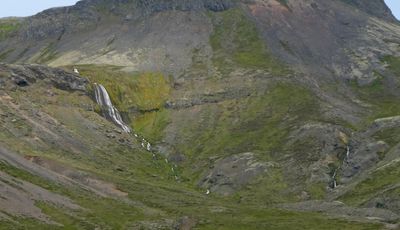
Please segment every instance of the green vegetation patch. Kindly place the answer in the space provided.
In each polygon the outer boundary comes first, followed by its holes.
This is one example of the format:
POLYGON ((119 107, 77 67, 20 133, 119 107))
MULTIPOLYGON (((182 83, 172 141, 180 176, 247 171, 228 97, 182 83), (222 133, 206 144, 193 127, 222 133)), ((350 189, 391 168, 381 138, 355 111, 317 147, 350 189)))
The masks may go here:
POLYGON ((0 22, 0 40, 1 40, 13 35, 21 26, 22 25, 21 20, 17 19, 1 19, 0 22))
POLYGON ((8 230, 12 229, 13 230, 28 230, 30 229, 34 230, 38 229, 45 230, 54 230, 63 229, 61 226, 51 225, 45 223, 35 219, 31 218, 14 217, 8 216, 9 219, 0 219, 0 230, 8 230))
MULTIPOLYGON (((39 56, 35 61, 38 63, 46 63, 50 61, 55 59, 56 58, 58 54, 56 50, 56 44, 53 42, 52 42, 42 50, 39 56)), ((24 51, 22 55, 19 55, 22 57, 24 53, 24 51)))
POLYGON ((327 187, 325 183, 317 183, 313 184, 309 184, 306 189, 311 196, 312 200, 313 199, 321 200, 325 198, 326 194, 326 187, 327 187))
POLYGON ((59 191, 59 186, 56 185, 40 177, 38 177, 27 172, 10 165, 2 161, 0 161, 0 171, 8 174, 11 176, 27 181, 31 183, 39 186, 50 191, 59 191))
POLYGON ((143 218, 143 214, 135 207, 117 199, 104 198, 97 196, 91 192, 77 187, 64 187, 51 181, 47 180, 20 169, 14 167, 0 161, 0 171, 5 172, 10 175, 22 180, 27 181, 50 191, 66 196, 70 198, 85 210, 74 211, 52 205, 48 203, 38 202, 34 205, 38 207, 54 221, 65 226, 59 227, 52 225, 46 225, 35 220, 18 218, 17 229, 92 229, 97 226, 108 229, 124 229, 130 222, 143 218), (44 228, 35 228, 35 226, 41 226, 44 228), (27 226, 24 224, 30 224, 27 226))
MULTIPOLYGON (((315 96, 307 89, 291 83, 277 83, 271 86, 270 89, 260 95, 239 99, 225 101, 217 104, 208 104, 196 109, 195 113, 191 116, 180 119, 179 130, 176 138, 180 141, 176 145, 177 151, 185 154, 189 158, 186 164, 188 170, 184 171, 183 178, 196 184, 203 172, 204 168, 211 167, 210 158, 223 158, 230 155, 248 152, 258 153, 261 161, 270 161, 274 157, 270 154, 284 151, 284 145, 291 130, 304 122, 313 120, 319 116, 319 103, 315 96), (197 166, 191 168, 195 161, 197 166)), ((244 191, 243 196, 266 198, 269 194, 270 202, 282 201, 283 193, 277 192, 285 189, 285 184, 281 170, 277 169, 256 182, 260 185, 247 187, 244 191)), ((180 118, 179 114, 175 115, 180 118)))
POLYGON ((15 49, 13 47, 12 49, 8 49, 0 53, 0 61, 2 61, 6 59, 8 55, 12 53, 15 49))
POLYGON ((131 109, 136 109, 142 111, 149 111, 162 109, 170 94, 170 87, 169 78, 160 73, 128 73, 120 70, 120 67, 112 66, 83 65, 78 67, 81 74, 82 75, 89 78, 93 83, 100 83, 107 89, 114 104, 121 112, 127 112, 131 109))
MULTIPOLYGON (((102 135, 113 127, 92 111, 85 109, 84 104, 90 105, 91 99, 79 93, 72 93, 52 88, 53 96, 49 97, 46 93, 49 85, 37 83, 29 92, 29 98, 24 91, 9 92, 11 97, 19 104, 20 108, 37 108, 48 114, 60 122, 69 132, 65 137, 81 141, 83 146, 90 146, 79 151, 79 143, 75 144, 76 150, 68 150, 67 146, 51 144, 52 139, 40 136, 48 144, 43 148, 9 132, 0 132, 0 142, 15 152, 52 159, 69 168, 83 171, 100 180, 112 182, 118 190, 128 193, 131 203, 118 198, 114 199, 101 197, 75 186, 65 187, 1 162, 0 170, 20 179, 25 180, 54 192, 68 197, 75 203, 81 206, 82 210, 67 210, 52 204, 39 202, 35 204, 54 221, 64 225, 59 227, 52 225, 47 225, 31 219, 13 218, 16 223, 0 219, 0 229, 129 229, 140 221, 155 222, 166 219, 174 221, 184 216, 194 217, 197 229, 377 229, 381 226, 333 219, 320 214, 310 213, 299 213, 272 209, 268 204, 283 200, 279 192, 286 188, 280 167, 268 171, 268 177, 258 179, 241 193, 244 198, 236 197, 222 198, 213 194, 207 196, 202 192, 195 190, 193 184, 173 180, 171 166, 161 158, 155 159, 150 154, 138 148, 130 148, 102 135), (100 129, 90 129, 94 125, 100 129)), ((297 85, 280 83, 273 86, 259 97, 251 97, 207 106, 203 113, 210 122, 203 126, 196 122, 198 117, 194 115, 189 125, 185 123, 190 139, 186 142, 185 149, 201 148, 200 144, 204 145, 204 149, 191 157, 207 158, 215 155, 213 150, 226 154, 235 153, 245 141, 243 150, 262 149, 273 149, 280 145, 279 139, 273 135, 284 138, 291 126, 305 120, 312 119, 318 112, 318 104, 312 93, 306 89, 297 85), (243 129, 250 137, 240 133, 243 129), (199 142, 198 137, 205 139, 199 142)), ((137 124, 143 124, 142 132, 164 126, 170 115, 161 108, 156 114, 144 113, 144 119, 137 124)), ((120 81, 109 79, 107 73, 103 73, 104 83, 125 85, 127 78, 120 81)), ((0 103, 0 108, 18 119, 18 113, 0 103)), ((259 151, 263 159, 270 159, 265 152, 259 151)), ((189 165, 194 168, 203 162, 189 165)), ((84 68, 78 67, 81 72, 85 73, 84 68)), ((31 110, 24 110, 28 115, 31 110)))
POLYGON ((361 86, 355 81, 351 81, 351 86, 358 95, 360 99, 370 104, 371 105, 370 109, 372 113, 366 118, 366 123, 369 124, 376 119, 379 118, 394 116, 400 115, 400 98, 392 93, 388 89, 387 91, 387 86, 382 75, 376 73, 378 76, 376 80, 369 85, 361 86))
POLYGON ((223 230, 229 230, 233 229, 237 230, 258 229, 279 230, 296 229, 319 230, 340 230, 344 229, 359 230, 377 230, 382 228, 382 225, 369 223, 360 223, 343 220, 333 219, 328 219, 324 214, 304 212, 292 212, 281 210, 265 208, 266 209, 258 210, 252 209, 243 205, 237 210, 232 211, 223 215, 220 214, 212 216, 209 222, 199 224, 198 229, 207 230, 212 230, 216 229, 223 230), (238 218, 237 212, 245 213, 247 214, 238 218))
POLYGON ((153 143, 159 140, 163 137, 163 131, 169 122, 169 112, 164 107, 165 103, 170 97, 171 88, 169 78, 161 73, 130 73, 121 71, 121 67, 113 66, 82 65, 77 67, 82 75, 89 78, 92 83, 100 83, 106 88, 114 105, 118 108, 118 110, 129 117, 131 121, 131 125, 134 129, 153 143))
POLYGON ((162 109, 158 111, 149 112, 142 114, 136 117, 135 118, 132 123, 132 127, 135 127, 135 130, 143 135, 148 138, 150 142, 154 143, 160 140, 161 140, 164 135, 163 131, 169 123, 170 122, 169 115, 169 111, 165 109, 162 109))
POLYGON ((393 146, 399 143, 400 141, 400 128, 398 127, 393 127, 395 128, 391 128, 380 130, 373 136, 378 140, 382 140, 384 141, 391 146, 393 146))
POLYGON ((360 205, 372 198, 380 191, 386 189, 390 189, 394 184, 398 184, 400 181, 400 164, 398 163, 393 164, 377 170, 371 173, 368 178, 361 182, 353 189, 341 197, 340 199, 345 202, 352 205, 360 205))
POLYGON ((382 62, 388 64, 388 69, 394 74, 398 77, 400 77, 400 57, 397 57, 388 55, 382 58, 382 62))
POLYGON ((285 181, 283 169, 279 167, 275 167, 273 168, 269 168, 266 173, 257 178, 236 193, 233 198, 237 203, 245 204, 262 205, 272 205, 278 203, 293 202, 297 201, 295 197, 289 192, 287 192, 289 188, 287 181, 285 181))
POLYGON ((247 18, 243 11, 239 9, 232 9, 227 11, 212 14, 212 17, 214 25, 214 31, 210 38, 211 45, 214 51, 214 64, 220 71, 225 72, 229 71, 230 66, 238 65, 241 67, 246 68, 265 69, 276 75, 284 75, 289 72, 288 68, 280 62, 269 53, 265 43, 260 36, 255 24, 247 18))
POLYGON ((214 110, 215 105, 207 105, 205 109, 200 116, 209 118, 209 125, 205 125, 199 126, 195 123, 189 125, 185 131, 185 136, 193 137, 193 141, 189 141, 190 145, 184 152, 190 155, 197 155, 199 152, 207 155, 212 155, 216 153, 225 153, 229 154, 250 151, 267 151, 282 148, 282 144, 292 125, 305 120, 312 120, 319 110, 319 106, 318 102, 311 92, 300 86, 292 84, 279 83, 264 94, 238 100, 234 100, 221 103, 217 111, 214 110))

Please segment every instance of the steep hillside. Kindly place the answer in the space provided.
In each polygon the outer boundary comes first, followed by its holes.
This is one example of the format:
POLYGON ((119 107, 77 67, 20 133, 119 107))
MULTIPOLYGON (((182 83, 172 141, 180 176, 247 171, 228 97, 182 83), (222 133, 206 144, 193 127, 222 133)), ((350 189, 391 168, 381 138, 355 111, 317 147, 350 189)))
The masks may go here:
MULTIPOLYGON (((222 198, 216 195, 205 195, 205 191, 188 185, 182 177, 180 171, 158 154, 154 156, 140 147, 140 141, 132 135, 126 134, 96 113, 96 105, 92 98, 87 80, 61 70, 38 66, 0 65, 2 87, 0 99, 0 124, 2 129, 0 143, 0 175, 2 187, 1 210, 1 229, 160 229, 186 229, 196 226, 201 229, 214 229, 217 225, 224 229, 241 228, 241 229, 265 227, 279 229, 301 227, 312 229, 317 229, 321 223, 332 222, 339 229, 346 227, 357 229, 365 229, 365 224, 333 219, 319 214, 297 213, 249 203, 240 204, 235 197, 222 198), (232 221, 232 215, 243 217, 232 221), (293 220, 298 220, 295 225, 293 220)), ((372 228, 376 228, 380 225, 368 224, 372 228)))
POLYGON ((0 61, 7 63, 0 66, 0 158, 0 177, 6 194, 0 203, 2 221, 6 230, 15 220, 20 226, 62 227, 76 229, 252 229, 368 229, 397 228, 400 214, 399 180, 400 106, 399 82, 400 70, 400 24, 396 21, 383 1, 333 0, 254 0, 250 1, 220 0, 153 0, 84 0, 71 7, 50 9, 31 17, 0 19, 0 61), (133 130, 132 134, 124 133, 118 126, 102 117, 102 109, 95 103, 94 82, 103 85, 125 121, 133 130), (151 152, 141 147, 143 138, 151 143, 151 152), (28 202, 28 211, 20 207, 28 202), (76 67, 80 74, 71 73, 76 67))

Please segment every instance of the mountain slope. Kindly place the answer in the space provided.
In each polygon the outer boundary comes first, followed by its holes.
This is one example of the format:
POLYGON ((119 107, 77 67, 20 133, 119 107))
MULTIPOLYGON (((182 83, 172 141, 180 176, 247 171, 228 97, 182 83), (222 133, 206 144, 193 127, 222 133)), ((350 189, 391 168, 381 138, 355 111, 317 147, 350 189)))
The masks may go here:
MULTIPOLYGON (((2 65, 2 136, 1 140, 2 156, 25 156, 26 160, 5 158, 1 170, 6 181, 11 176, 42 187, 65 197, 71 203, 95 213, 94 217, 83 211, 61 210, 50 216, 57 203, 34 200, 47 216, 39 220, 50 220, 76 228, 94 227, 111 228, 192 228, 294 229, 301 227, 307 229, 379 229, 382 223, 388 228, 395 228, 400 215, 398 189, 399 100, 400 26, 383 2, 302 0, 275 1, 271 0, 238 1, 222 0, 192 1, 84 0, 71 7, 50 9, 29 18, 1 20, 0 60, 10 63, 39 63, 60 67, 64 70, 34 65, 2 65), (92 83, 100 83, 108 90, 112 101, 135 132, 152 143, 154 156, 140 147, 140 139, 122 132, 110 122, 101 117, 100 109, 95 103, 92 83), (330 216, 342 219, 342 213, 349 214, 349 220, 332 220, 335 226, 321 224, 330 216), (121 222, 115 217, 124 212, 130 213, 121 222), (116 213, 105 211, 109 203, 115 207, 116 213), (74 67, 79 70, 80 76, 68 72, 74 67), (310 211, 326 213, 312 218, 310 211), (101 196, 99 207, 90 203, 101 196), (80 221, 74 224, 67 221, 72 217, 80 221), (231 214, 240 217, 229 222, 231 214)), ((26 220, 18 219, 22 226, 26 220)))
MULTIPOLYGON (((175 179, 176 174, 170 171, 173 165, 165 162, 160 156, 154 157, 140 148, 139 140, 118 130, 112 123, 105 120, 93 110, 96 106, 90 97, 86 80, 60 70, 39 66, 15 66, 1 65, 2 90, 0 100, 1 124, 0 177, 3 185, 2 204, 1 229, 58 229, 92 229, 96 228, 115 229, 123 228, 142 229, 159 229, 183 228, 195 225, 202 229, 211 229, 218 225, 225 229, 266 227, 278 229, 295 227, 292 222, 295 218, 301 222, 295 225, 316 230, 321 222, 332 221, 338 229, 346 227, 363 230, 366 225, 342 220, 330 219, 322 215, 297 213, 247 204, 238 206, 232 198, 221 199, 217 196, 208 196, 187 186, 181 178, 175 179), (245 218, 237 221, 230 220, 232 214, 245 218)), ((376 228, 380 225, 369 225, 376 228)))

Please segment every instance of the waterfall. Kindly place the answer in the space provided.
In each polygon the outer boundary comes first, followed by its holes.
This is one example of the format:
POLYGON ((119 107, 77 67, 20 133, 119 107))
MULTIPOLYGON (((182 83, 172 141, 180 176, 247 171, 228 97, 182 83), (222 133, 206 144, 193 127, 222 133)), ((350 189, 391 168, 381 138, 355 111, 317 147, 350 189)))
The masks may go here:
MULTIPOLYGON (((94 83, 95 89, 95 97, 96 101, 99 105, 101 107, 103 114, 103 116, 112 121, 121 128, 124 132, 128 133, 132 133, 135 138, 140 139, 141 145, 141 147, 149 152, 153 152, 153 160, 155 157, 155 150, 152 149, 152 144, 151 146, 150 142, 143 138, 138 137, 140 136, 139 135, 133 132, 129 126, 125 124, 119 112, 113 105, 110 99, 110 97, 107 91, 104 86, 100 84, 94 83)), ((179 180, 179 178, 175 169, 176 165, 175 167, 173 164, 171 169, 174 175, 175 179, 175 180, 179 180)), ((166 159, 165 157, 165 161, 168 165, 169 163, 167 157, 166 159)))
POLYGON ((108 93, 104 86, 100 84, 95 83, 95 97, 97 102, 100 106, 103 112, 103 114, 106 118, 111 120, 123 130, 124 132, 128 133, 132 132, 129 126, 125 124, 119 112, 113 105, 111 101, 108 93))
POLYGON ((340 167, 336 168, 332 177, 333 183, 332 187, 333 189, 337 187, 337 182, 336 178, 337 172, 339 168, 340 167))
MULTIPOLYGON (((130 127, 124 123, 120 114, 118 110, 114 107, 112 103, 109 95, 107 91, 103 85, 95 83, 94 85, 95 87, 95 97, 96 101, 100 106, 102 110, 104 116, 108 119, 112 121, 121 128, 124 132, 129 133, 133 132, 132 131, 130 127)), ((142 148, 147 150, 147 151, 151 152, 152 148, 151 143, 146 140, 142 137, 141 144, 142 148)), ((139 135, 135 133, 132 134, 137 138, 139 138, 139 135)))
POLYGON ((346 147, 346 155, 342 162, 342 164, 337 167, 334 172, 332 177, 333 185, 332 183, 332 187, 334 190, 337 186, 337 182, 336 178, 338 170, 339 170, 344 163, 348 163, 348 160, 350 156, 350 147, 348 144, 346 147))

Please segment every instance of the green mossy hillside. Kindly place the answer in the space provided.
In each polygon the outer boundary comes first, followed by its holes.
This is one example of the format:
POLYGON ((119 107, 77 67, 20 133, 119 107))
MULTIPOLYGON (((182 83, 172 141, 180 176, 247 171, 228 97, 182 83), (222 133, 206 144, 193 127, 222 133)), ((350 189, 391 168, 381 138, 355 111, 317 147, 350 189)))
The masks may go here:
POLYGON ((224 73, 229 72, 233 66, 237 65, 243 68, 263 69, 268 71, 275 75, 284 75, 289 73, 288 67, 283 64, 270 54, 254 23, 248 19, 242 10, 238 9, 233 9, 218 13, 213 13, 211 16, 214 26, 214 30, 210 38, 210 42, 214 52, 214 56, 213 61, 218 70, 224 73))
POLYGON ((380 118, 400 115, 400 97, 393 92, 388 85, 389 83, 385 79, 384 75, 377 74, 377 77, 374 81, 367 85, 360 85, 355 81, 351 81, 350 85, 352 89, 361 100, 369 104, 371 106, 367 109, 370 111, 367 116, 365 120, 365 125, 368 125, 376 119, 380 118))
POLYGON ((361 205, 378 195, 383 195, 386 193, 400 190, 397 185, 399 184, 400 180, 400 165, 397 161, 384 167, 382 167, 370 173, 366 179, 357 184, 355 188, 348 192, 339 199, 346 203, 352 205, 361 205), (385 193, 382 193, 383 190, 385 193))
POLYGON ((400 78, 400 57, 393 56, 389 55, 385 56, 384 56, 381 61, 384 63, 386 63, 388 65, 388 69, 394 74, 398 77, 400 78))
POLYGON ((188 215, 197 221, 196 229, 272 229, 280 230, 289 229, 325 229, 329 230, 340 229, 369 230, 382 229, 380 224, 360 223, 336 219, 318 213, 296 212, 275 209, 268 207, 257 207, 245 203, 241 204, 229 199, 222 199, 218 197, 207 197, 196 194, 182 187, 175 187, 171 186, 167 189, 158 189, 152 186, 125 181, 125 183, 133 183, 129 188, 135 188, 130 195, 135 204, 129 204, 117 199, 110 199, 98 197, 85 190, 61 187, 43 179, 8 165, 1 163, 0 167, 3 172, 9 173, 17 178, 26 180, 32 183, 49 189, 72 199, 84 209, 77 211, 73 211, 44 202, 36 202, 36 206, 59 225, 51 225, 33 219, 11 216, 7 219, 0 220, 0 230, 17 229, 40 229, 49 230, 58 229, 71 230, 100 228, 105 229, 129 229, 141 222, 152 222, 156 223, 163 220, 173 220, 188 215), (138 201, 143 201, 152 208, 147 208, 138 201), (219 209, 224 210, 217 213, 213 210, 219 209))
MULTIPOLYGON (((203 124, 190 121, 185 126, 182 135, 191 138, 190 145, 182 151, 191 156, 197 156, 202 155, 205 157, 215 154, 232 154, 250 151, 268 151, 281 149, 286 136, 293 125, 314 119, 319 112, 319 102, 309 90, 301 86, 289 83, 277 83, 264 93, 260 95, 234 100, 229 100, 217 105, 205 105, 198 116, 210 118, 203 124)), ((198 119, 197 115, 194 119, 198 119)))
POLYGON ((12 35, 20 28, 22 24, 20 20, 18 19, 0 19, 0 40, 4 39, 12 35))
POLYGON ((147 112, 137 116, 133 120, 131 126, 135 128, 135 132, 136 131, 146 137, 150 142, 155 143, 161 140, 164 136, 164 130, 170 122, 169 115, 170 115, 170 111, 166 109, 161 109, 157 111, 147 112))
POLYGON ((124 114, 126 118, 131 121, 130 125, 137 132, 145 137, 151 142, 154 143, 162 139, 164 128, 169 124, 169 111, 164 108, 165 102, 170 98, 171 88, 169 78, 161 73, 129 73, 122 71, 120 67, 114 66, 81 65, 83 66, 77 66, 82 76, 89 78, 92 83, 100 83, 106 88, 114 105, 124 114))
MULTIPOLYGON (((186 170, 181 174, 183 178, 196 186, 205 169, 212 166, 211 159, 220 159, 235 154, 250 152, 257 153, 261 161, 273 161, 279 159, 279 152, 285 152, 284 145, 290 132, 300 124, 310 122, 319 116, 320 112, 319 102, 312 92, 301 86, 290 83, 276 83, 271 85, 269 89, 259 95, 247 97, 240 99, 229 100, 216 104, 207 104, 193 110, 192 116, 181 117, 181 113, 176 114, 179 120, 179 124, 170 124, 177 130, 177 138, 180 141, 176 144, 177 152, 184 154, 187 160, 183 166, 186 170), (196 167, 189 167, 195 163, 196 167)), ((282 192, 288 187, 281 168, 277 167, 272 169, 265 175, 239 192, 242 201, 249 203, 256 203, 263 199, 265 204, 291 200, 290 195, 282 192)), ((186 113, 192 114, 187 110, 186 113)))
POLYGON ((89 78, 92 83, 100 83, 106 88, 115 106, 122 112, 127 112, 130 110, 149 111, 162 109, 170 94, 170 87, 169 78, 161 73, 129 73, 122 71, 120 67, 112 66, 83 65, 81 66, 77 66, 81 75, 89 78))

